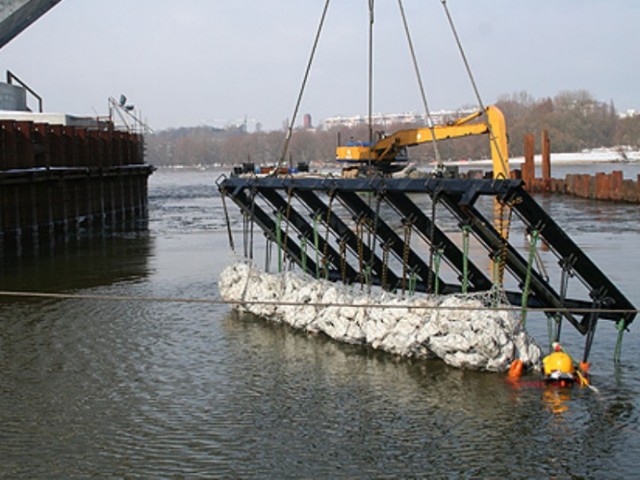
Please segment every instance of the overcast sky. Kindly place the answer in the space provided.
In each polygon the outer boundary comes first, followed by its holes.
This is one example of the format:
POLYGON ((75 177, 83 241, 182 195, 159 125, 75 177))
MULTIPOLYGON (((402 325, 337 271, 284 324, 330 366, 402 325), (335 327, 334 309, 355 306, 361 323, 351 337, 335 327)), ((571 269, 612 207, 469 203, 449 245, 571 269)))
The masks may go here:
MULTIPOLYGON (((64 0, 0 51, 0 70, 10 69, 44 97, 45 111, 92 115, 107 113, 107 99, 125 93, 155 129, 206 124, 218 126, 248 118, 250 128, 257 120, 266 129, 277 129, 291 116, 325 0, 64 0)), ((585 90, 601 101, 613 101, 618 110, 640 109, 640 0, 448 0, 448 5, 485 104, 495 102, 499 96, 525 91, 535 98, 552 97, 562 91, 585 90)), ((315 124, 329 116, 367 114, 368 0, 332 0, 300 114, 310 113, 315 124)), ((477 103, 439 0, 404 0, 431 110, 450 109, 477 103)), ((376 0, 374 99, 374 112, 423 112, 396 0, 376 0)))

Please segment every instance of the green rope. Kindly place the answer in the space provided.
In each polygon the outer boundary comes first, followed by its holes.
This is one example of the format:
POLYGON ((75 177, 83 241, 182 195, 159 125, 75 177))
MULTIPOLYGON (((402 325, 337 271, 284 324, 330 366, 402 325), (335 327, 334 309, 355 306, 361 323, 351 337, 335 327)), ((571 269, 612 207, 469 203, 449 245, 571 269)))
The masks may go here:
POLYGON ((367 265, 366 264, 364 273, 365 277, 365 283, 368 287, 369 286, 371 285, 370 280, 371 282, 372 273, 372 269, 370 265, 367 265))
POLYGON ((414 270, 410 275, 409 282, 409 296, 413 296, 415 293, 416 288, 417 284, 417 274, 414 270))
POLYGON ((282 273, 282 237, 281 239, 282 234, 281 229, 282 213, 278 211, 276 221, 276 241, 277 245, 278 263, 278 273, 282 273))
POLYGON ((550 351, 552 351, 552 345, 555 340, 555 330, 553 323, 555 319, 557 323, 557 318, 550 316, 552 315, 547 315, 547 319, 548 339, 548 343, 550 351))
POLYGON ((529 292, 531 280, 533 263, 535 259, 536 247, 538 239, 538 230, 533 230, 530 237, 529 246, 529 255, 528 259, 527 272, 525 280, 525 284, 523 290, 522 298, 522 302, 521 323, 526 327, 526 321, 528 301, 529 292))
POLYGON ((437 296, 439 292, 439 273, 443 251, 444 250, 438 249, 434 253, 434 273, 435 279, 434 292, 437 296))
POLYGON ((462 231, 463 255, 463 264, 462 293, 467 295, 468 289, 468 266, 469 244, 469 234, 471 230, 470 225, 464 225, 462 231))
POLYGON ((495 257, 491 263, 492 285, 492 290, 497 291, 501 290, 500 273, 500 269, 501 269, 499 260, 495 261, 495 257))
POLYGON ((313 218, 313 228, 314 246, 315 250, 316 272, 316 279, 320 279, 320 274, 319 270, 320 266, 319 253, 319 237, 318 226, 321 216, 320 212, 313 218))
POLYGON ((301 242, 301 261, 303 273, 307 273, 307 239, 306 237, 302 237, 301 242))
POLYGON ((614 352, 614 364, 620 364, 621 353, 622 341, 625 329, 625 322, 623 318, 617 322, 616 326, 618 331, 618 336, 614 352))

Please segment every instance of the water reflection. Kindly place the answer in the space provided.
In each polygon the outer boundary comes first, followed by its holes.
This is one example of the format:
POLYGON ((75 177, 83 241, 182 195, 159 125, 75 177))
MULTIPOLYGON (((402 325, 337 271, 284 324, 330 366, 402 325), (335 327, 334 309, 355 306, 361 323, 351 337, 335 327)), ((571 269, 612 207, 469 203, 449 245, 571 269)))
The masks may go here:
POLYGON ((0 263, 2 270, 0 277, 0 290, 59 292, 91 288, 125 281, 134 282, 146 277, 149 272, 148 259, 154 256, 154 238, 147 232, 131 232, 100 238, 87 239, 72 245, 67 245, 54 251, 33 256, 6 258, 0 263))
POLYGON ((570 408, 568 403, 571 399, 571 388, 569 387, 545 386, 543 390, 542 397, 544 403, 551 412, 555 414, 560 414, 567 411, 570 408))

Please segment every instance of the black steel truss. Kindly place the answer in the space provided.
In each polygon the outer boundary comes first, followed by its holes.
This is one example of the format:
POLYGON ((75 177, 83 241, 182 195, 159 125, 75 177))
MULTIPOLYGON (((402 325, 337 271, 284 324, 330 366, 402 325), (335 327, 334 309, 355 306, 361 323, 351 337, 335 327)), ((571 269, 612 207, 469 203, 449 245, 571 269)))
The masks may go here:
MULTIPOLYGON (((635 307, 523 188, 520 180, 480 180, 435 178, 408 179, 368 178, 364 179, 233 176, 229 178, 222 176, 217 183, 221 194, 232 199, 247 217, 256 222, 270 239, 282 238, 286 255, 298 265, 302 264, 301 238, 312 238, 314 218, 321 221, 327 233, 319 236, 318 248, 327 277, 332 280, 342 280, 348 283, 362 281, 362 262, 370 269, 370 282, 393 291, 404 285, 406 272, 395 272, 380 256, 384 247, 402 262, 408 257, 409 270, 416 275, 415 291, 432 292, 435 276, 433 265, 406 243, 379 214, 380 205, 391 207, 430 248, 439 250, 443 259, 462 281, 464 254, 428 214, 413 201, 411 194, 425 194, 430 196, 432 205, 444 205, 460 225, 468 225, 472 233, 493 259, 502 254, 505 267, 519 283, 520 291, 509 290, 505 293, 512 304, 520 306, 529 263, 500 233, 475 205, 480 196, 492 197, 513 209, 530 233, 535 230, 558 258, 563 271, 563 283, 569 276, 579 278, 588 291, 591 300, 566 298, 566 285, 558 291, 535 269, 530 269, 527 305, 533 308, 546 308, 563 316, 582 334, 592 334, 597 318, 623 322, 625 329, 635 318, 635 307), (336 213, 332 205, 335 200, 348 211, 354 221, 365 223, 374 242, 365 243, 336 213), (274 215, 278 212, 288 225, 278 234, 274 215), (273 208, 271 214, 256 204, 258 197, 273 208), (334 248, 338 243, 349 249, 349 258, 334 248), (603 309, 595 315, 587 310, 603 309), (362 197, 367 195, 373 200, 367 202, 362 197)), ((467 280, 469 292, 489 290, 493 281, 468 258, 467 280)), ((438 278, 440 294, 461 292, 461 285, 438 278)), ((314 271, 316 264, 308 257, 307 268, 314 271)))

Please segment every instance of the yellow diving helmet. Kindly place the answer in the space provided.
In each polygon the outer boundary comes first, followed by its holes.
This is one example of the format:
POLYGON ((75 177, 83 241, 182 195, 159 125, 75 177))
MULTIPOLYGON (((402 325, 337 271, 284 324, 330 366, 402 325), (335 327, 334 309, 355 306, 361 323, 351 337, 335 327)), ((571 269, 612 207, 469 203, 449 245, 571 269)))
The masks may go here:
POLYGON ((551 381, 572 382, 576 379, 574 378, 575 370, 572 359, 567 353, 563 352, 561 346, 557 342, 553 344, 554 351, 543 359, 543 369, 546 381, 551 381))

